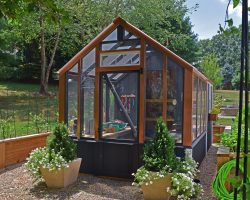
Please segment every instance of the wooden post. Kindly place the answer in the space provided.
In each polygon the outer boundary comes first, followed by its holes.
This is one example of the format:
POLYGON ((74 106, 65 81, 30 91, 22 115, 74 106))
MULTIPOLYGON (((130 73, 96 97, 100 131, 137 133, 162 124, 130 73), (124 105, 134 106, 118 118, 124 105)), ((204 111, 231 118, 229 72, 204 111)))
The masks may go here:
POLYGON ((163 89, 162 87, 163 93, 163 110, 162 110, 163 112, 162 113, 163 119, 166 123, 167 117, 167 58, 165 53, 163 56, 163 89))
POLYGON ((60 74, 59 77, 59 104, 58 102, 59 108, 59 122, 64 123, 65 121, 65 100, 66 96, 65 91, 65 86, 66 82, 65 84, 66 79, 65 81, 66 77, 65 79, 66 74, 60 74))
POLYGON ((78 81, 77 88, 77 139, 79 140, 81 136, 81 115, 84 113, 81 113, 81 105, 80 107, 81 101, 81 60, 82 60, 81 58, 78 62, 78 72, 77 83, 78 81))
POLYGON ((94 120, 95 136, 95 140, 98 141, 99 139, 99 120, 100 120, 99 116, 100 98, 100 74, 99 70, 100 66, 100 48, 99 43, 96 48, 96 62, 95 79, 95 91, 94 108, 94 120))
POLYGON ((145 117, 144 119, 145 111, 145 74, 144 70, 145 66, 145 42, 142 38, 141 41, 140 59, 141 70, 140 77, 140 90, 139 95, 140 93, 139 102, 139 133, 138 131, 139 137, 139 143, 142 144, 144 143, 144 139, 145 123, 145 117))
POLYGON ((5 167, 5 142, 4 141, 0 141, 0 169, 5 167))
POLYGON ((193 83, 192 75, 192 71, 187 69, 185 69, 184 74, 184 106, 183 110, 184 114, 183 121, 183 146, 190 147, 192 146, 192 108, 193 104, 192 100, 193 86, 192 81, 193 83))

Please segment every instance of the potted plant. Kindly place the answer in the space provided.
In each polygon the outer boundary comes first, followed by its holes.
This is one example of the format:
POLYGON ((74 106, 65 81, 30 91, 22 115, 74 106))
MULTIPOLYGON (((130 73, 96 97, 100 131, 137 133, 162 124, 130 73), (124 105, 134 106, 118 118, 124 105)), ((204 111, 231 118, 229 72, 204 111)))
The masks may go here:
POLYGON ((77 180, 78 175, 81 162, 81 158, 76 158, 76 145, 68 135, 68 131, 66 125, 62 124, 57 124, 52 134, 48 138, 46 147, 33 150, 27 160, 26 167, 27 169, 36 180, 45 180, 47 186, 49 187, 58 188, 65 187, 71 184, 77 180))
POLYGON ((187 198, 194 196, 202 191, 201 185, 192 181, 197 171, 196 169, 197 163, 190 158, 189 160, 181 160, 176 157, 174 151, 175 145, 175 141, 167 129, 165 122, 161 118, 157 121, 156 128, 156 133, 152 141, 145 144, 143 156, 144 165, 138 169, 136 173, 132 174, 135 178, 133 184, 140 187, 143 193, 144 199, 149 200, 157 200, 168 199, 172 196, 177 196, 177 199, 183 199, 187 198), (189 187, 190 193, 182 192, 187 190, 179 185, 180 180, 181 181, 186 183, 185 187, 189 187))
POLYGON ((214 107, 209 114, 209 120, 212 121, 216 121, 218 118, 218 114, 220 113, 220 109, 218 107, 214 107))
POLYGON ((222 106, 223 100, 222 96, 216 95, 215 94, 213 101, 213 107, 210 113, 209 114, 209 120, 212 121, 216 121, 218 118, 218 114, 220 113, 220 109, 222 106))
POLYGON ((218 124, 214 124, 213 127, 213 143, 216 143, 221 141, 222 134, 224 133, 225 129, 225 125, 218 124))

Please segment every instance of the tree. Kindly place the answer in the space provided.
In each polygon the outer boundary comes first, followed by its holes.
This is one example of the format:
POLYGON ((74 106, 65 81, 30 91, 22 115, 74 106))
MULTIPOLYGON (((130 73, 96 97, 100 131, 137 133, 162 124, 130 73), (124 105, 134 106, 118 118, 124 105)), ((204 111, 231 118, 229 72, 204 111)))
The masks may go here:
POLYGON ((207 77, 212 81, 215 88, 219 88, 220 84, 223 79, 221 72, 220 67, 218 64, 218 60, 215 54, 211 54, 207 56, 203 59, 201 66, 202 70, 207 77))
MULTIPOLYGON (((167 47, 188 61, 193 63, 196 59, 197 43, 197 37, 192 31, 192 26, 189 19, 185 16, 188 11, 185 5, 185 0, 171 0, 167 1, 163 0, 101 0, 97 1, 89 0, 22 0, 16 0, 14 12, 8 12, 12 10, 11 4, 4 3, 4 7, 0 8, 1 16, 7 16, 5 19, 8 25, 5 29, 5 35, 2 35, 4 39, 11 34, 19 39, 13 40, 15 44, 8 51, 12 52, 18 50, 21 62, 17 68, 22 69, 21 67, 32 63, 33 68, 39 73, 41 85, 40 89, 40 93, 45 94, 48 92, 48 81, 53 70, 56 71, 61 67, 75 54, 87 44, 105 27, 116 17, 120 16, 131 23, 135 25, 167 47), (36 69, 39 64, 40 70, 36 69)), ((1 38, 1 30, 0 32, 0 40, 1 38)))

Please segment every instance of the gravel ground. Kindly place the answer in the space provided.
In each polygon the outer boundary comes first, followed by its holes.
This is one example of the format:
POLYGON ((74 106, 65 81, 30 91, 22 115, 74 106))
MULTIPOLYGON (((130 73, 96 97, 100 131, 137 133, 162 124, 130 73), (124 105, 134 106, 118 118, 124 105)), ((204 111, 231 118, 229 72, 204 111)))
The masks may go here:
MULTIPOLYGON (((38 183, 34 184, 32 180, 25 170, 23 165, 19 164, 8 168, 0 172, 0 200, 12 200, 19 199, 17 200, 28 199, 58 199, 62 200, 66 199, 93 200, 106 200, 110 199, 131 200, 139 200, 143 199, 142 195, 139 189, 135 187, 131 186, 131 182, 127 181, 106 179, 88 175, 83 175, 79 177, 77 183, 64 189, 48 189, 44 183, 38 183)), ((205 194, 202 200, 213 200, 217 199, 213 195, 211 188, 211 184, 216 174, 216 154, 217 148, 211 147, 206 158, 205 158, 200 167, 200 172, 197 178, 200 179, 205 191, 205 194)))

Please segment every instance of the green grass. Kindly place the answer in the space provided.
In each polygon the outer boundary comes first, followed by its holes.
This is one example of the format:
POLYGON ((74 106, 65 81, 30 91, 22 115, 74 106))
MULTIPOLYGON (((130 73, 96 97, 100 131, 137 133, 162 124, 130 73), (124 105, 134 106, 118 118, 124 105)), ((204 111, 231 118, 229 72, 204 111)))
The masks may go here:
POLYGON ((57 119, 58 105, 57 90, 57 86, 53 86, 49 87, 50 96, 42 96, 38 94, 39 88, 39 84, 28 84, 20 83, 4 82, 0 82, 0 139, 4 137, 11 137, 20 136, 24 135, 37 133, 37 127, 41 127, 40 128, 39 132, 43 131, 50 130, 53 125, 57 119), (41 120, 36 123, 32 120, 32 116, 42 114, 43 122, 41 124, 41 120), (5 129, 3 132, 3 127, 5 129), (46 125, 47 120, 48 124, 46 125))
MULTIPOLYGON (((222 97, 223 101, 222 106, 230 105, 235 104, 239 105, 239 91, 233 90, 216 90, 215 92, 214 90, 214 95, 218 95, 222 97)), ((221 118, 216 121, 216 124, 231 125, 232 125, 233 120, 231 119, 230 119, 221 118)), ((244 99, 244 97, 243 99, 243 106, 245 102, 244 99)), ((243 93, 243 97, 244 96, 245 93, 243 93)))

